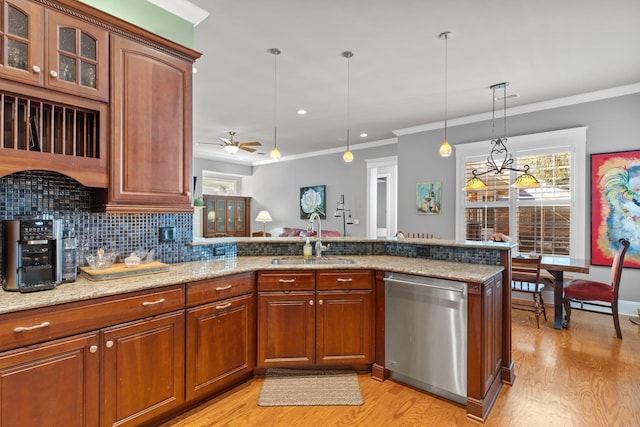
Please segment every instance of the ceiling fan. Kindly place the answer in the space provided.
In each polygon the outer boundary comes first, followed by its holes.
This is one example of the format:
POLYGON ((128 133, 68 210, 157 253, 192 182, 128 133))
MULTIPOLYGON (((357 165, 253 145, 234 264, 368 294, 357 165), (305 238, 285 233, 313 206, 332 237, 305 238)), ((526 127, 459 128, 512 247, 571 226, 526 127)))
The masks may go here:
POLYGON ((234 140, 233 138, 236 133, 235 131, 229 131, 230 138, 220 138, 223 142, 223 144, 220 144, 228 153, 233 154, 239 150, 243 150, 249 152, 254 152, 257 150, 251 147, 257 146, 261 146, 261 143, 257 141, 240 143, 240 142, 234 140))

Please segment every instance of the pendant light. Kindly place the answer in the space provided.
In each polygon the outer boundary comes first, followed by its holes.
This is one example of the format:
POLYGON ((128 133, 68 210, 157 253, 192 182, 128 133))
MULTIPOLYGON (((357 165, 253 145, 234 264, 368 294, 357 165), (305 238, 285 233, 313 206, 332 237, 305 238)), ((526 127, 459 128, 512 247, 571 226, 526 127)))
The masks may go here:
POLYGON ((275 160, 279 160, 281 156, 279 151, 277 148, 277 56, 283 52, 277 48, 272 48, 267 51, 273 55, 274 55, 274 147, 270 153, 270 159, 275 160))
POLYGON ((463 189, 465 191, 477 191, 486 189, 487 187, 483 180, 478 177, 489 173, 498 174, 502 174, 506 171, 522 172, 522 175, 518 176, 511 186, 518 189, 525 188, 536 188, 542 186, 539 182, 529 171, 530 167, 526 164, 520 169, 512 167, 514 160, 506 145, 507 141, 507 126, 506 99, 508 98, 506 94, 506 88, 509 82, 504 82, 490 86, 493 97, 492 122, 492 134, 495 133, 495 104, 498 99, 496 96, 496 89, 503 89, 503 95, 501 99, 503 102, 503 111, 504 133, 503 137, 494 138, 491 140, 492 148, 486 162, 487 170, 479 172, 475 168, 472 172, 473 177, 468 181, 463 189))
POLYGON ((452 32, 442 32, 438 37, 445 41, 445 96, 445 110, 444 133, 444 139, 439 149, 439 153, 441 157, 447 157, 451 156, 452 152, 452 147, 449 143, 447 139, 447 130, 448 102, 448 80, 447 82, 448 75, 447 71, 448 61, 448 39, 452 37, 452 32))
POLYGON ((354 159, 353 153, 350 150, 350 87, 350 71, 349 62, 350 58, 354 55, 351 51, 345 51, 341 53, 343 57, 347 58, 347 146, 346 150, 343 155, 343 160, 347 163, 351 163, 354 159))

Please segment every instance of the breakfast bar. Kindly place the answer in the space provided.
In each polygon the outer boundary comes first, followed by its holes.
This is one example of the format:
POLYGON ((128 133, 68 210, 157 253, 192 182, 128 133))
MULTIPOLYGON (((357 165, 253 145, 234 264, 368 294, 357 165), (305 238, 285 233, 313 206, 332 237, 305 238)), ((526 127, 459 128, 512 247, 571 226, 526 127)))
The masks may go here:
MULTIPOLYGON (((301 246, 301 239, 272 239, 268 241, 238 239, 198 242, 202 245, 224 245, 235 248, 231 255, 200 261, 172 264, 168 270, 147 275, 95 281, 81 276, 76 282, 63 284, 54 290, 24 294, 13 292, 0 292, 1 350, 7 355, 32 351, 43 346, 52 349, 70 340, 87 349, 87 363, 102 354, 106 370, 126 368, 110 364, 114 357, 129 357, 150 344, 140 332, 147 326, 161 330, 172 357, 164 350, 153 355, 159 366, 175 365, 169 373, 160 373, 136 364, 135 359, 127 359, 142 378, 170 375, 165 379, 175 385, 172 398, 152 410, 132 407, 122 414, 101 414, 114 422, 125 416, 140 420, 153 420, 185 409, 196 400, 215 395, 223 389, 262 373, 270 364, 261 349, 264 327, 261 317, 263 298, 279 295, 312 294, 308 291, 284 290, 291 278, 306 281, 305 276, 318 281, 318 294, 362 296, 365 312, 370 309, 371 316, 345 321, 345 327, 363 319, 370 322, 371 337, 362 337, 363 354, 357 357, 349 356, 341 366, 370 371, 374 379, 383 381, 391 374, 385 367, 384 337, 385 271, 464 282, 468 284, 468 309, 467 414, 472 419, 485 420, 503 383, 510 384, 514 381, 510 336, 510 287, 501 285, 508 271, 500 262, 510 259, 510 248, 418 239, 391 241, 337 238, 330 241, 333 253, 310 263, 296 262, 305 258, 282 249, 301 246), (232 335, 248 344, 247 362, 242 369, 214 382, 201 382, 202 372, 192 371, 202 364, 193 344, 197 334, 196 324, 202 321, 198 314, 210 306, 209 301, 214 302, 212 309, 225 313, 242 313, 241 317, 232 317, 244 325, 232 335), (486 260, 469 269, 469 262, 437 260, 447 250, 458 253, 451 258, 486 260), (339 292, 335 290, 323 291, 336 278, 353 284, 339 292), (262 283, 268 276, 277 279, 269 291, 262 283), (126 325, 133 327, 133 334, 117 338, 126 325), (187 355, 180 349, 182 340, 186 340, 187 355), (249 252, 272 252, 268 255, 254 256, 249 252), (232 311, 237 303, 242 303, 240 311, 232 311), (419 254, 424 258, 412 258, 410 254, 419 254)), ((123 399, 137 391, 135 386, 131 391, 114 389, 111 399, 123 399)), ((6 358, 0 373, 12 371, 8 364, 16 359, 6 358)), ((37 363, 23 375, 41 375, 37 363)), ((315 366, 313 355, 302 366, 315 366)), ((127 369, 121 372, 113 371, 113 375, 126 375, 127 369)), ((107 377, 102 380, 116 388, 107 377)))

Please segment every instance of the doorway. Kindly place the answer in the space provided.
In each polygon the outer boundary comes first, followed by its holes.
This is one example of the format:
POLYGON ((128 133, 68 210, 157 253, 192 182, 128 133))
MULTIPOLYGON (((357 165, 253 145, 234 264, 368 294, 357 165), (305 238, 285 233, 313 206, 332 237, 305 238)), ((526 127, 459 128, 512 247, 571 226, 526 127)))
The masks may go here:
POLYGON ((367 193, 368 197, 367 214, 367 237, 372 238, 387 238, 394 237, 397 231, 397 156, 366 160, 367 168, 367 193))

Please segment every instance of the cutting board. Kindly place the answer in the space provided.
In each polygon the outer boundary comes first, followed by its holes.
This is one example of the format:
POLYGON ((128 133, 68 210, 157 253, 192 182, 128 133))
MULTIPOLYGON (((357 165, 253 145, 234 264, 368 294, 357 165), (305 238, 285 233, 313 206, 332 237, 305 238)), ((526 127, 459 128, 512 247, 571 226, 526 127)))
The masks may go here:
POLYGON ((81 267, 81 274, 85 277, 91 280, 105 280, 124 277, 158 273, 168 271, 170 267, 169 265, 156 261, 140 265, 133 267, 128 267, 123 263, 118 263, 107 269, 95 270, 88 266, 86 267, 81 267))

